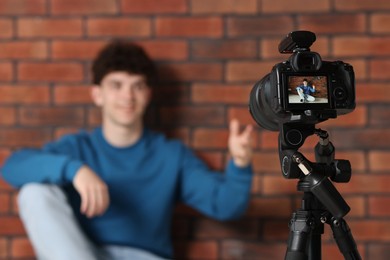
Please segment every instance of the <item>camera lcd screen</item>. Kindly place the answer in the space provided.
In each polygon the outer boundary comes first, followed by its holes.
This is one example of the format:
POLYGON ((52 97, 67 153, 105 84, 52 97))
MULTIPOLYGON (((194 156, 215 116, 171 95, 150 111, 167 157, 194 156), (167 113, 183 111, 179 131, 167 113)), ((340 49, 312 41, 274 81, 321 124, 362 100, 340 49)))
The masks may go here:
POLYGON ((307 105, 312 104, 329 104, 328 91, 328 83, 327 76, 308 76, 287 76, 288 86, 288 104, 303 104, 307 105))

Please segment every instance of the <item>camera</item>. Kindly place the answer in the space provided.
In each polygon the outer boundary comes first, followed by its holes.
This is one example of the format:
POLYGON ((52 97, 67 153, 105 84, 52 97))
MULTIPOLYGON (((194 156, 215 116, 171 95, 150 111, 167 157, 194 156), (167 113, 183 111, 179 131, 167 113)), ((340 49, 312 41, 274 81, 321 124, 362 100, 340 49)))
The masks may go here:
POLYGON ((287 61, 274 65, 270 73, 266 75, 259 81, 254 86, 250 94, 249 109, 252 116, 257 123, 264 128, 273 131, 279 131, 282 124, 287 123, 314 124, 351 112, 355 109, 355 83, 353 67, 350 65, 341 61, 322 61, 321 57, 318 53, 310 51, 310 46, 316 41, 316 36, 313 32, 307 31, 292 31, 280 43, 278 47, 280 53, 292 54, 287 61))

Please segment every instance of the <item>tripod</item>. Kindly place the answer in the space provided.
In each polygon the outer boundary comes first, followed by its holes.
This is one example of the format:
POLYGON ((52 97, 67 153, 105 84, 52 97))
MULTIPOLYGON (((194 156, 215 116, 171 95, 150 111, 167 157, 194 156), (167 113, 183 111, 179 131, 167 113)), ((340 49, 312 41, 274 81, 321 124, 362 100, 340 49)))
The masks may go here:
POLYGON ((327 132, 320 129, 315 129, 313 124, 285 123, 279 136, 279 152, 282 171, 285 178, 295 178, 299 179, 296 190, 304 192, 301 204, 301 208, 294 212, 289 224, 290 231, 285 260, 321 260, 321 236, 324 232, 324 224, 330 224, 336 244, 346 260, 361 260, 349 226, 343 218, 350 210, 350 208, 330 180, 337 182, 349 182, 351 175, 351 169, 350 162, 346 160, 334 160, 335 148, 329 140, 327 132), (316 163, 311 162, 304 157, 301 153, 297 151, 303 144, 306 138, 313 134, 318 135, 320 139, 315 148, 316 163))

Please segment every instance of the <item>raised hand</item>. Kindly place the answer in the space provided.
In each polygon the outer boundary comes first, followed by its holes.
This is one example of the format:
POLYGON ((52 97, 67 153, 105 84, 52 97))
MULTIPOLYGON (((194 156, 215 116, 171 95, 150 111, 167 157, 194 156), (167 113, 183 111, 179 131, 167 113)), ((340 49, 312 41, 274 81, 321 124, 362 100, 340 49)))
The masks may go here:
POLYGON ((240 134, 240 125, 238 119, 233 119, 230 123, 230 131, 228 143, 230 153, 236 166, 241 167, 246 167, 251 163, 253 151, 251 146, 252 138, 251 136, 253 131, 253 125, 247 125, 245 129, 240 134))
POLYGON ((109 197, 108 188, 106 184, 93 170, 86 166, 82 166, 77 172, 73 180, 73 184, 75 188, 81 196, 81 204, 80 211, 88 217, 90 218, 101 215, 105 212, 108 207, 109 203, 109 197))

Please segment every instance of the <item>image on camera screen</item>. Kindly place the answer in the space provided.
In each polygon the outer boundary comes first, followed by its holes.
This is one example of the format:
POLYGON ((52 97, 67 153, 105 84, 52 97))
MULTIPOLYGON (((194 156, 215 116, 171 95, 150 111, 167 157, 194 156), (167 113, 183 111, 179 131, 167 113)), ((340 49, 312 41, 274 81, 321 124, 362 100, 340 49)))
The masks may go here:
POLYGON ((291 104, 319 103, 327 103, 329 102, 328 98, 327 77, 325 76, 288 76, 288 103, 291 104))

